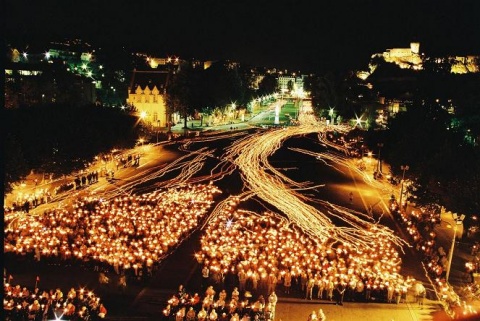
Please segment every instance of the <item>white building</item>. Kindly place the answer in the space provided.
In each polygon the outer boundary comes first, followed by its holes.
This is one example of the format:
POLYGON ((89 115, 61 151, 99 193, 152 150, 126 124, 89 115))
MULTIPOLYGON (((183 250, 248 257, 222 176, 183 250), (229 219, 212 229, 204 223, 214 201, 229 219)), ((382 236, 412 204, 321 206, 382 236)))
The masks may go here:
POLYGON ((170 76, 169 72, 165 71, 151 70, 139 71, 141 70, 134 70, 132 76, 128 92, 127 104, 133 105, 137 110, 142 119, 147 125, 155 127, 167 127, 167 111, 165 99, 165 92, 170 76))

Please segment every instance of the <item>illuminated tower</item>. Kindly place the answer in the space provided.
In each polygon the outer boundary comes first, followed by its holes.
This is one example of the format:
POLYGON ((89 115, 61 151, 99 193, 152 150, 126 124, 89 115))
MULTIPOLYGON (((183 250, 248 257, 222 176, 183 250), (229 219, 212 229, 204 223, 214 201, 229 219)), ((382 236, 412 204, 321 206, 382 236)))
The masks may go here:
POLYGON ((420 44, 419 42, 411 42, 410 45, 410 47, 412 54, 418 55, 419 54, 419 50, 420 44))

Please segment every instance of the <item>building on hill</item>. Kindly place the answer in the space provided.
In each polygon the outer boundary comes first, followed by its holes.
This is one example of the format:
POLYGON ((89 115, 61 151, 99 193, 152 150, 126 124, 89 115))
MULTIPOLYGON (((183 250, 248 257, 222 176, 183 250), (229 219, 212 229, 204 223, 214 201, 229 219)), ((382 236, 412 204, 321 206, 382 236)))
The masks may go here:
POLYGON ((171 66, 175 66, 177 69, 181 62, 181 60, 177 57, 171 57, 163 58, 146 56, 146 61, 150 68, 155 69, 165 70, 170 69, 171 66))
POLYGON ((451 72, 454 73, 459 74, 472 73, 476 73, 480 72, 480 56, 475 56, 470 55, 466 56, 458 56, 452 57, 452 63, 451 72))
POLYGON ((432 62, 436 65, 448 65, 448 72, 457 74, 474 73, 480 72, 480 56, 472 55, 459 56, 457 55, 451 55, 444 57, 430 57, 420 52, 420 43, 416 42, 411 42, 409 48, 394 48, 388 49, 382 53, 373 54, 369 63, 369 67, 367 71, 364 70, 356 72, 358 77, 364 80, 374 73, 378 65, 378 60, 397 65, 400 69, 408 69, 416 71, 425 69, 425 62, 428 61, 432 62))
POLYGON ((379 55, 387 62, 392 62, 396 64, 403 69, 407 69, 422 70, 422 54, 420 54, 420 43, 416 42, 412 42, 410 45, 410 48, 396 48, 388 49, 381 54, 377 54, 372 57, 379 55))
POLYGON ((97 100, 95 86, 90 79, 79 75, 74 75, 66 71, 63 65, 57 63, 11 62, 7 61, 5 64, 5 108, 11 108, 56 103, 75 105, 92 104, 97 100))

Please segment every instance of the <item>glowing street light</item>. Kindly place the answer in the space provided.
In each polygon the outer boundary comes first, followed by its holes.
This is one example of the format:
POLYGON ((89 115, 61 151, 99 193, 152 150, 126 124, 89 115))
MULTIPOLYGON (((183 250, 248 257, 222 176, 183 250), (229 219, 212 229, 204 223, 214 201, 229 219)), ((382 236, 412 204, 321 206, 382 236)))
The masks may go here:
POLYGON ((362 118, 363 117, 357 117, 356 120, 356 126, 358 126, 363 127, 361 126, 362 118))
POLYGON ((457 230, 458 226, 462 224, 465 217, 465 215, 463 214, 459 216, 455 213, 453 213, 454 225, 454 233, 452 243, 449 254, 448 267, 446 274, 446 282, 448 283, 451 267, 452 260, 453 256, 454 248, 456 237, 457 230))

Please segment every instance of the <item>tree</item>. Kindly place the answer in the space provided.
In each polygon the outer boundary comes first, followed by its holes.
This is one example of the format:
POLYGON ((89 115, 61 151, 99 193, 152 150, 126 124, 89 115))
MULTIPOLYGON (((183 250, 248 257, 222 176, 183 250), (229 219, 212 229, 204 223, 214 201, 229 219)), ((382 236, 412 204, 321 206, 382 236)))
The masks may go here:
POLYGON ((270 74, 266 74, 260 82, 259 85, 257 92, 258 95, 261 96, 273 94, 276 90, 277 86, 277 81, 274 75, 270 74))
POLYGON ((321 116, 327 116, 330 109, 335 109, 335 116, 341 116, 347 119, 353 118, 356 114, 352 97, 350 97, 351 91, 356 85, 351 74, 345 75, 340 74, 336 75, 332 73, 329 73, 313 79, 310 84, 312 100, 312 105, 316 113, 321 116))
POLYGON ((6 82, 5 85, 5 99, 4 104, 5 102, 5 108, 16 108, 20 106, 20 101, 17 87, 19 87, 13 82, 6 82))
POLYGON ((398 175, 401 165, 408 164, 410 168, 409 173, 415 177, 415 188, 412 192, 417 198, 419 203, 440 202, 451 209, 465 213, 474 213, 479 210, 480 180, 480 151, 478 147, 465 142, 464 133, 460 130, 450 127, 452 116, 438 104, 434 101, 426 101, 422 103, 417 103, 405 112, 400 114, 389 122, 384 151, 384 157, 398 175))
POLYGON ((178 112, 184 119, 184 127, 186 130, 187 126, 188 116, 193 114, 194 109, 192 105, 192 100, 195 82, 194 77, 194 71, 192 67, 189 63, 184 63, 179 69, 177 73, 173 75, 172 80, 166 88, 166 100, 167 112, 170 116, 173 113, 178 112))
POLYGON ((206 86, 207 86, 206 91, 213 101, 213 105, 223 107, 229 105, 233 102, 239 101, 243 101, 242 93, 243 94, 241 79, 236 68, 228 68, 226 63, 219 62, 212 65, 209 69, 205 70, 204 78, 203 79, 206 86))
POLYGON ((294 82, 291 80, 290 79, 287 83, 287 89, 289 93, 293 90, 294 86, 294 82))
POLYGON ((452 66, 452 64, 455 62, 447 56, 448 57, 424 57, 422 60, 422 64, 425 71, 429 72, 433 72, 439 74, 450 74, 452 66))

